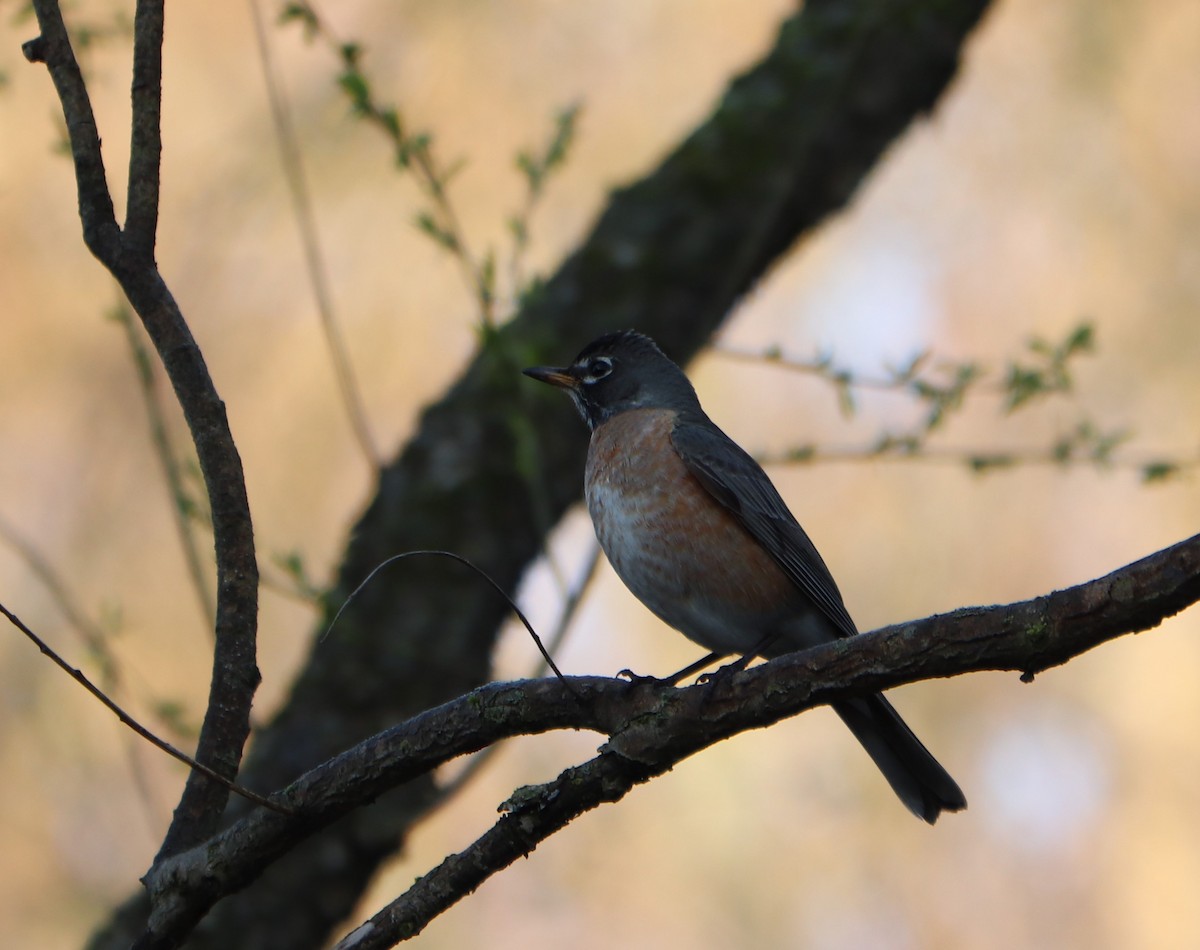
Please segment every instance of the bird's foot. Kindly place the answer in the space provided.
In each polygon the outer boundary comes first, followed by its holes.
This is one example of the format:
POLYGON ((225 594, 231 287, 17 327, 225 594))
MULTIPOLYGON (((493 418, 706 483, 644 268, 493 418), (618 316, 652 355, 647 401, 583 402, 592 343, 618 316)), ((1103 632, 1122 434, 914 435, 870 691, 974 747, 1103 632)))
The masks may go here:
MULTIPOLYGON (((668 677, 662 678, 634 674, 629 669, 625 669, 618 673, 618 677, 627 678, 634 684, 653 683, 662 686, 677 686, 680 682, 712 664, 727 654, 713 653, 709 654, 668 677)), ((740 661, 743 665, 753 657, 743 657, 740 661)), ((700 678, 697 682, 704 682, 708 679, 707 675, 700 678)))
POLYGON ((730 663, 720 667, 713 672, 704 674, 697 679, 698 684, 705 684, 727 679, 745 670, 756 655, 752 653, 745 655, 730 663))
POLYGON ((667 686, 674 686, 676 682, 673 678, 661 678, 650 675, 637 674, 627 668, 617 672, 617 678, 629 680, 630 684, 635 686, 642 685, 647 685, 660 687, 667 686))

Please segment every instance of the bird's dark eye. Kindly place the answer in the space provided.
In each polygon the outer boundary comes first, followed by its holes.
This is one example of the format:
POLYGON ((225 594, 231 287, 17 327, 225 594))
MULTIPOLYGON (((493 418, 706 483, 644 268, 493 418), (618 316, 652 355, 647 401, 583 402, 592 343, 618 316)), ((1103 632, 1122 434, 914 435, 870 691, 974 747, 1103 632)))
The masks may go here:
POLYGON ((588 361, 584 368, 583 382, 588 383, 593 383, 607 376, 612 372, 613 364, 612 360, 607 357, 595 357, 588 361))

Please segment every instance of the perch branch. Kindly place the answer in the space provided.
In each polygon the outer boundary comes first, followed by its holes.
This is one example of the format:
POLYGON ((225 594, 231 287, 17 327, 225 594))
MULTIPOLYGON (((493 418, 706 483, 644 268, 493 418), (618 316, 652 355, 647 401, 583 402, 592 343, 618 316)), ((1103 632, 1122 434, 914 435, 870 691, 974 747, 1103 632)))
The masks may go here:
POLYGON ((682 689, 596 677, 489 684, 375 736, 300 777, 275 798, 299 813, 294 819, 263 810, 246 817, 201 846, 156 865, 145 879, 152 905, 149 927, 137 945, 146 949, 176 947, 218 899, 247 885, 280 855, 350 811, 456 757, 513 736, 562 729, 587 729, 609 736, 596 759, 567 770, 551 783, 518 790, 505 805, 499 822, 463 852, 451 856, 342 942, 356 950, 386 947, 420 932, 432 919, 581 814, 668 770, 695 752, 747 729, 764 727, 818 705, 921 680, 985 670, 1018 671, 1024 680, 1116 637, 1149 629, 1200 599, 1200 538, 1199 534, 1099 579, 1011 605, 969 608, 895 625, 832 643, 682 689))

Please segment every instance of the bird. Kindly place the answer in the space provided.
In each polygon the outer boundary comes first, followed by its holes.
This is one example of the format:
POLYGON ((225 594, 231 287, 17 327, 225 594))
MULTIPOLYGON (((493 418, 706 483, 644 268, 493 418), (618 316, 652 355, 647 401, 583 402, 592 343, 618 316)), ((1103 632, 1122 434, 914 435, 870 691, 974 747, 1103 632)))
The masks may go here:
MULTIPOLYGON (((537 366, 523 370, 525 375, 565 391, 590 431, 585 473, 585 500, 600 546, 622 583, 657 617, 712 653, 678 675, 683 676, 723 656, 774 658, 797 650, 859 634, 829 569, 761 466, 707 416, 687 375, 647 336, 632 329, 602 335, 584 347, 569 367, 537 366)), ((834 701, 833 708, 865 749, 903 804, 917 816, 932 825, 943 811, 954 812, 966 808, 965 794, 881 694, 834 701)))

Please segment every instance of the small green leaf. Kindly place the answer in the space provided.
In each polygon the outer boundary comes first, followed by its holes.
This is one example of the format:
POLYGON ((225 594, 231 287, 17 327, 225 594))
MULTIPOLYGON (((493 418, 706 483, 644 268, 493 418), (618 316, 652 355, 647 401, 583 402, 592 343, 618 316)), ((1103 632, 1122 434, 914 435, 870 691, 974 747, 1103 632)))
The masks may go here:
POLYGON ((582 107, 579 103, 574 103, 562 110, 556 118, 556 128, 555 135, 548 148, 542 163, 543 170, 547 172, 552 170, 565 161, 569 148, 573 141, 579 115, 582 107))
POLYGON ((784 457, 788 462, 805 463, 812 461, 816 455, 816 451, 815 446, 809 444, 791 448, 784 457))
POLYGON ((1078 352, 1083 353, 1093 352, 1095 344, 1095 333, 1093 325, 1089 323, 1084 323, 1075 328, 1062 346, 1061 351, 1064 356, 1069 356, 1078 352))
MULTIPOLYGON (((397 161, 400 166, 407 168, 415 158, 421 158, 426 157, 432 138, 424 132, 401 140, 398 145, 397 154, 397 161)), ((430 189, 436 193, 440 193, 442 189, 442 184, 437 178, 430 182, 430 189)))
POLYGON ((528 229, 524 220, 516 215, 507 217, 506 222, 507 227, 517 245, 522 246, 528 243, 528 229))
POLYGON ((479 269, 478 280, 479 288, 485 312, 490 311, 490 305, 494 302, 495 296, 496 268, 494 252, 490 248, 484 257, 479 269))
POLYGON ((1043 373, 1039 370, 1012 363, 1009 367, 1004 382, 1004 388, 1007 395, 1006 406, 1007 412, 1012 412, 1043 392, 1047 389, 1043 373))
POLYGON ((351 107, 355 113, 361 115, 371 113, 369 85, 364 75, 356 70, 350 70, 345 72, 338 77, 338 84, 351 100, 351 107))
POLYGON ((1141 476, 1142 482, 1147 484, 1166 481, 1178 475, 1181 467, 1175 463, 1167 461, 1156 461, 1145 464, 1141 470, 1141 476))
POLYGON ((281 26, 293 21, 301 23, 307 40, 311 40, 319 30, 319 22, 316 13, 308 3, 300 2, 292 2, 285 4, 277 21, 281 26))
POLYGON ((516 168, 525 176, 530 191, 537 191, 541 176, 537 165, 533 157, 529 152, 522 150, 517 155, 515 161, 516 168))
POLYGON ((958 365, 955 377, 957 386, 963 390, 969 385, 979 380, 982 375, 982 370, 976 363, 966 362, 958 365))
POLYGON ((971 456, 968 460, 968 464, 973 472, 981 474, 997 469, 1012 466, 1016 462, 1012 456, 1004 454, 993 454, 991 455, 979 455, 971 456))
POLYGON ((833 380, 835 386, 840 410, 845 417, 850 418, 855 415, 857 408, 851 383, 851 378, 849 372, 842 372, 834 375, 833 380))
POLYGON ((402 128, 399 114, 395 108, 389 107, 378 111, 377 116, 379 122, 390 137, 396 142, 400 142, 403 138, 402 128))
POLYGON ((429 212, 420 212, 415 219, 415 223, 418 229, 429 236, 437 243, 448 250, 458 251, 458 242, 454 235, 439 224, 429 212))
POLYGON ((929 357, 929 351, 925 350, 917 353, 903 366, 895 368, 887 367, 893 381, 901 384, 913 381, 929 357))

